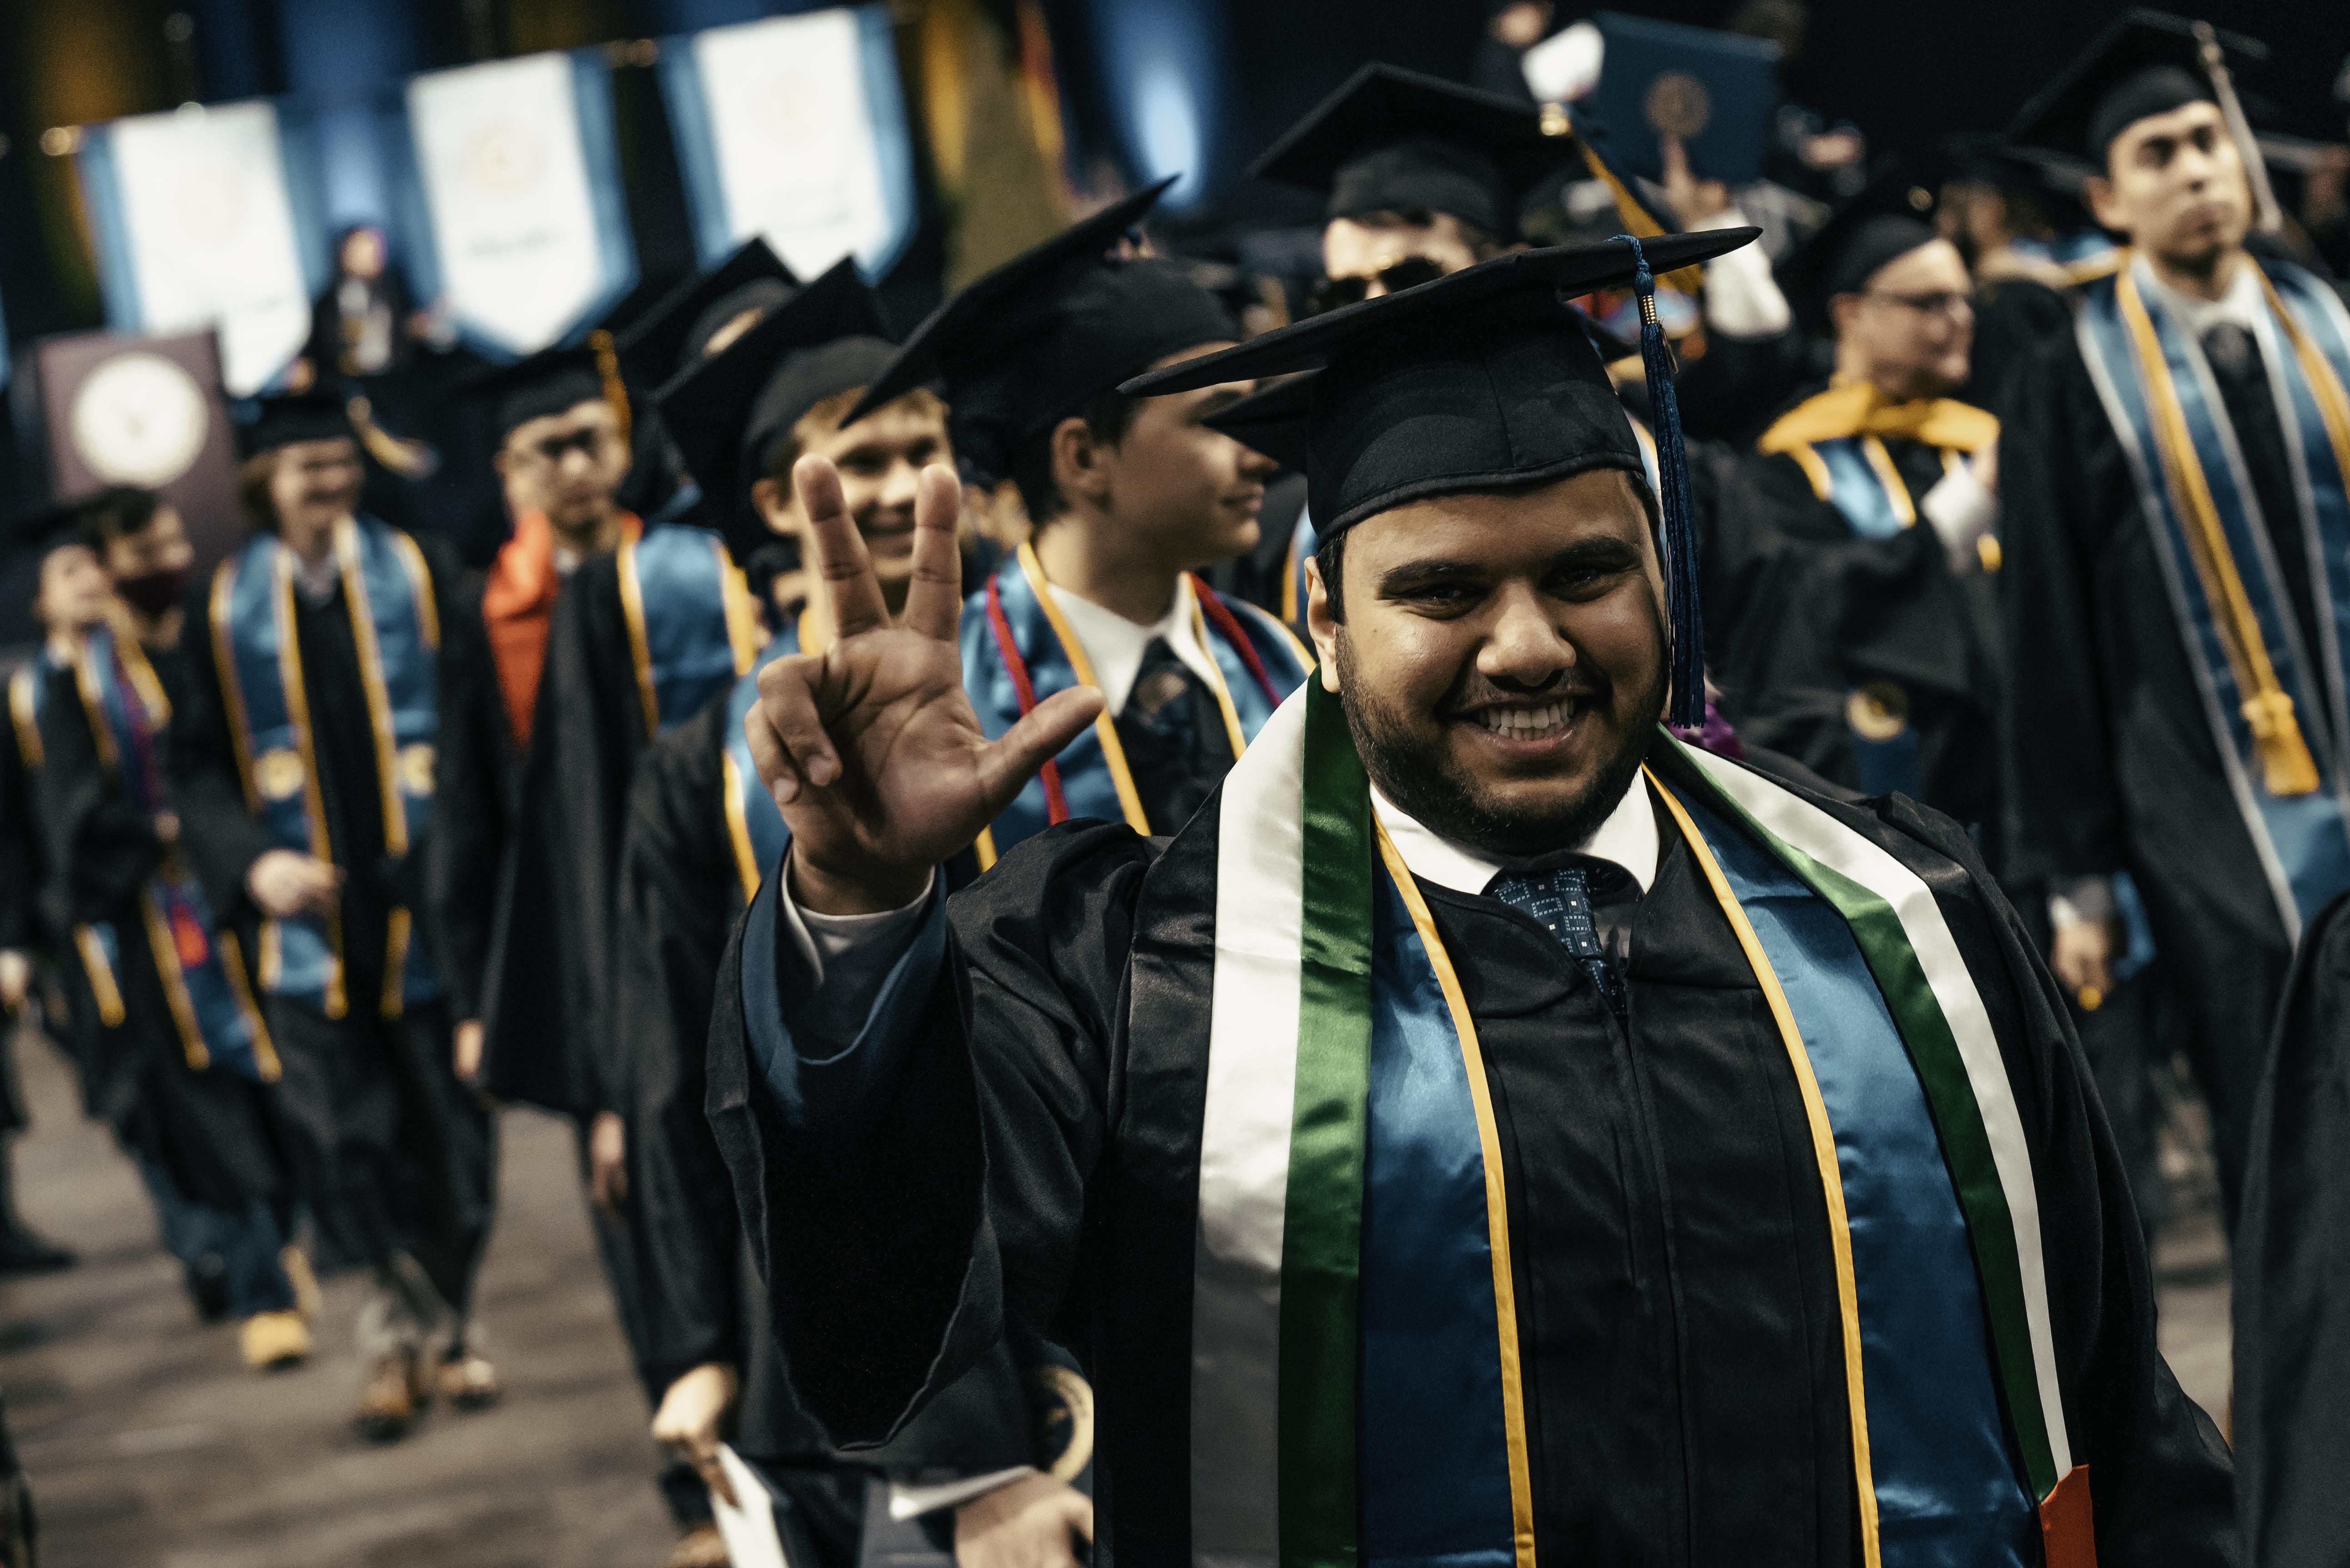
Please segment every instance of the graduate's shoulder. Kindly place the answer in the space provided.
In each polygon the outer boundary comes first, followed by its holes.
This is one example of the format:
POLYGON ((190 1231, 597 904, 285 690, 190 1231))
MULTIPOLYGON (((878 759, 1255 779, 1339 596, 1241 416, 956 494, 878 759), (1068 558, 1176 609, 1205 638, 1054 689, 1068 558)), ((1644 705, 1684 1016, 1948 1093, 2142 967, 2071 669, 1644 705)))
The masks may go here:
POLYGON ((983 875, 951 896, 949 908, 956 928, 967 943, 981 939, 1032 949, 1122 942, 1147 874, 1158 863, 1170 840, 1141 836, 1127 825, 1086 818, 1059 823, 1008 849, 983 875))

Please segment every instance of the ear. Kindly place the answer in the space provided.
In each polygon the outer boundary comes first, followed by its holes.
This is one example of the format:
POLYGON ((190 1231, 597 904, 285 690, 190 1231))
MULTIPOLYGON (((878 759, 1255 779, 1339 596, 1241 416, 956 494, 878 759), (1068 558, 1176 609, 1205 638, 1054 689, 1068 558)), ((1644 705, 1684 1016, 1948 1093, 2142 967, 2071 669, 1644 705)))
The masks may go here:
POLYGON ((795 497, 785 482, 767 476, 755 482, 750 493, 754 506, 769 530, 779 535, 793 535, 800 532, 800 513, 795 497))
POLYGON ((1098 506, 1107 498, 1109 481, 1104 462, 1104 450, 1082 418, 1073 416, 1061 421, 1050 436, 1054 479, 1064 498, 1072 503, 1081 498, 1098 506))
POLYGON ((2082 194, 2092 214, 2104 228, 2126 233, 2126 214, 2113 182, 2105 174, 2090 174, 2084 178, 2082 194))
POLYGON ((1318 557, 1309 556, 1304 564, 1307 594, 1305 618, 1307 628, 1315 649, 1318 676, 1326 692, 1335 695, 1340 691, 1336 650, 1339 624, 1331 612, 1329 596, 1321 574, 1318 557))
POLYGON ((502 479, 509 477, 515 459, 511 449, 502 445, 493 457, 494 471, 502 479))

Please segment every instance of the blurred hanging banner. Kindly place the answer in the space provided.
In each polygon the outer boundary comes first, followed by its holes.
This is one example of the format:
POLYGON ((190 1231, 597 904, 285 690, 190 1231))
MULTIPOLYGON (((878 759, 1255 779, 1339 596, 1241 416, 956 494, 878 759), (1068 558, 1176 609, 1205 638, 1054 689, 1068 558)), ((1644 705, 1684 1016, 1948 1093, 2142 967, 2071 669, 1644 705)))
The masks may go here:
POLYGON ((889 5, 877 3, 723 26, 663 41, 659 69, 702 263, 713 263, 755 234, 763 237, 800 276, 816 276, 847 253, 868 279, 879 279, 893 265, 916 230, 917 215, 910 139, 896 63, 889 5))
POLYGON ((234 396, 250 396, 266 386, 301 349, 309 332, 312 289, 323 286, 324 262, 315 214, 304 218, 288 167, 300 165, 273 103, 254 101, 139 116, 84 129, 77 163, 94 235, 109 327, 120 333, 166 335, 218 327, 224 383, 234 396))
POLYGON ((419 76, 407 85, 407 113, 413 160, 412 217, 427 239, 411 255, 417 294, 445 306, 472 345, 497 356, 524 357, 582 330, 637 285, 639 268, 624 208, 608 67, 598 50, 541 53, 419 76))

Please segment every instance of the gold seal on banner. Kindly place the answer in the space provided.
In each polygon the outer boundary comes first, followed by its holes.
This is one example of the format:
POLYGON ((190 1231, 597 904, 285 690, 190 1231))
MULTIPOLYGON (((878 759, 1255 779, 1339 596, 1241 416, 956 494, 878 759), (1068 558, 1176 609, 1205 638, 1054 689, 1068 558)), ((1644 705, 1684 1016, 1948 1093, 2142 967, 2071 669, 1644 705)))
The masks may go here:
POLYGON ((282 748, 263 753, 255 760, 253 771, 256 790, 268 802, 280 802, 290 799, 301 793, 307 779, 301 758, 295 750, 282 748))
POLYGON ((400 749, 398 754, 398 768, 402 790, 409 795, 419 798, 430 797, 434 792, 435 747, 429 742, 416 742, 400 749))
POLYGON ((488 122, 475 138, 467 156, 470 171, 476 182, 492 190, 511 192, 528 189, 539 181, 548 164, 545 139, 536 129, 511 119, 500 118, 488 122))
POLYGON ((1657 132, 1687 140, 1700 135, 1711 120, 1711 98, 1701 81, 1683 72, 1667 72, 1653 79, 1643 100, 1643 109, 1648 122, 1657 132))
POLYGON ((1849 694, 1846 706, 1846 715, 1851 729, 1864 740, 1879 742, 1894 740, 1908 728, 1908 700, 1901 688, 1888 681, 1871 682, 1849 694))

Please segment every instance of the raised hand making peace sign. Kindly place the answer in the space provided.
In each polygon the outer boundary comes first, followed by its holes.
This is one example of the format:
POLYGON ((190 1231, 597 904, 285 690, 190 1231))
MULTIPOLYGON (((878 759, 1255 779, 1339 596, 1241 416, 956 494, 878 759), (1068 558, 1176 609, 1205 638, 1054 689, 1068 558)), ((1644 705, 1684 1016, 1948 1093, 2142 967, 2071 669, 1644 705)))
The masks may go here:
POLYGON ((808 455, 795 464, 793 480, 811 525, 816 562, 837 628, 826 652, 780 657, 760 672, 758 701, 744 719, 754 764, 792 830, 792 894, 803 907, 826 914, 860 914, 901 907, 920 894, 932 867, 970 845, 1038 769, 1096 718, 1103 698, 1088 686, 1048 697, 997 740, 988 741, 963 688, 957 637, 962 596, 955 530, 962 491, 953 470, 934 464, 920 477, 911 580, 902 618, 893 624, 863 542, 843 502, 838 472, 828 460, 808 455))

